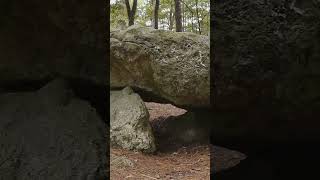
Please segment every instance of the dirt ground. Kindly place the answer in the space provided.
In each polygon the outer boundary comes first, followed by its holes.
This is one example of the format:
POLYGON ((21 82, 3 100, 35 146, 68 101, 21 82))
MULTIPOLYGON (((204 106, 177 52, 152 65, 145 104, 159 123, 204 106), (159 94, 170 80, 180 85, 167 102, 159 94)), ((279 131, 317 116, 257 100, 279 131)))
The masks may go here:
POLYGON ((208 144, 196 142, 186 144, 169 138, 162 132, 166 132, 161 130, 162 126, 170 116, 178 116, 183 114, 187 111, 180 109, 168 104, 146 103, 148 109, 150 114, 150 121, 156 138, 156 142, 158 151, 154 154, 149 155, 137 152, 134 152, 116 148, 111 148, 111 157, 121 157, 121 161, 116 161, 119 163, 113 163, 117 158, 111 158, 110 180, 122 180, 126 179, 135 180, 148 180, 152 179, 175 180, 205 180, 210 179, 210 149, 208 144))

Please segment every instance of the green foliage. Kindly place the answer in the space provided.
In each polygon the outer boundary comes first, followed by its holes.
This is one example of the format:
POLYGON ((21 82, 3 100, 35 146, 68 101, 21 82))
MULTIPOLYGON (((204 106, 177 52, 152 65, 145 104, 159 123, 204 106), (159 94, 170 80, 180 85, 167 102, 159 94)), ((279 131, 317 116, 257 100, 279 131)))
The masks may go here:
POLYGON ((126 8, 124 3, 118 0, 116 0, 112 5, 111 3, 110 14, 110 27, 113 28, 119 28, 117 27, 122 26, 126 24, 127 24, 127 15, 126 8))
MULTIPOLYGON (((199 34, 208 35, 210 31, 210 24, 209 26, 210 17, 209 13, 210 1, 208 0, 181 0, 181 4, 183 21, 183 25, 184 31, 189 32, 193 32, 199 34), (200 28, 198 27, 200 22, 200 28), (196 15, 198 11, 198 16, 196 15)), ((159 29, 171 30, 174 31, 175 29, 174 6, 174 0, 160 0, 159 17, 159 29), (169 27, 172 23, 171 28, 169 27), (169 20, 171 16, 171 21, 169 20)), ((128 24, 128 19, 125 5, 124 0, 111 0, 110 20, 110 24, 111 28, 120 28, 128 24)), ((152 27, 154 6, 155 0, 138 0, 138 5, 135 20, 135 24, 139 24, 145 26, 152 27)), ((129 2, 132 3, 132 0, 129 2)))

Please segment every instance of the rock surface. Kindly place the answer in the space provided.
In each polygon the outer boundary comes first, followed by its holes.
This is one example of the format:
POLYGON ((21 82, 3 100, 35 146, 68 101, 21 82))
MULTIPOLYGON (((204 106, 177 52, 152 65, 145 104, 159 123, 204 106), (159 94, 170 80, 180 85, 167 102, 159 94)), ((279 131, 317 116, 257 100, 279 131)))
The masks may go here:
POLYGON ((248 106, 260 104, 282 103, 288 106, 303 106, 307 103, 311 107, 319 102, 320 82, 319 73, 320 75, 320 36, 319 32, 320 22, 320 1, 309 1, 301 2, 281 0, 275 1, 270 0, 262 1, 250 1, 252 0, 238 1, 228 0, 216 2, 213 10, 214 14, 213 23, 215 24, 212 39, 215 44, 213 51, 215 55, 213 66, 214 70, 213 79, 215 95, 215 105, 221 108, 248 108, 248 106))
POLYGON ((247 0, 241 1, 227 0, 215 2, 212 21, 213 26, 211 40, 214 44, 213 50, 215 58, 212 64, 214 72, 211 76, 213 88, 213 105, 217 109, 214 113, 215 118, 213 127, 216 133, 219 129, 226 135, 237 137, 244 135, 257 138, 263 136, 270 139, 295 138, 318 138, 320 124, 316 117, 320 117, 320 65, 319 61, 320 57, 320 1, 299 1, 273 0, 257 1, 247 0))
POLYGON ((211 152, 211 156, 213 156, 211 161, 212 165, 211 165, 213 173, 216 173, 225 170, 229 169, 239 164, 242 160, 246 159, 246 155, 245 155, 241 153, 240 152, 217 146, 212 146, 211 152))
POLYGON ((144 103, 138 94, 134 93, 130 87, 127 87, 120 91, 110 91, 110 137, 111 141, 109 142, 113 145, 116 145, 126 149, 132 150, 136 150, 146 152, 154 152, 156 149, 155 145, 155 141, 151 127, 149 121, 149 114, 147 109, 144 103))
POLYGON ((90 106, 90 104, 73 96, 71 91, 63 80, 55 80, 50 83, 36 92, 16 93, 0 94, 0 114, 1 118, 0 125, 0 168, 1 180, 22 180, 45 179, 52 180, 61 179, 63 180, 68 179, 72 180, 83 179, 101 180, 107 177, 106 171, 107 167, 106 152, 107 154, 106 129, 106 125, 99 117, 95 109, 90 106))
POLYGON ((108 78, 107 70, 108 68, 106 58, 107 54, 105 44, 105 32, 100 29, 104 29, 105 21, 104 2, 67 1, 56 0, 44 3, 37 0, 31 0, 26 3, 25 2, 19 3, 7 0, 0 1, 0 19, 3 25, 0 31, 0 49, 1 53, 0 72, 0 86, 10 83, 18 83, 22 81, 38 81, 59 76, 70 78, 84 79, 100 85, 106 85, 108 78))
POLYGON ((110 61, 111 73, 110 82, 112 88, 130 86, 142 89, 142 90, 151 92, 156 95, 165 99, 174 104, 182 106, 201 107, 209 106, 210 100, 210 80, 209 37, 198 35, 191 33, 179 33, 137 26, 132 26, 125 30, 120 30, 111 32, 110 37, 110 61))

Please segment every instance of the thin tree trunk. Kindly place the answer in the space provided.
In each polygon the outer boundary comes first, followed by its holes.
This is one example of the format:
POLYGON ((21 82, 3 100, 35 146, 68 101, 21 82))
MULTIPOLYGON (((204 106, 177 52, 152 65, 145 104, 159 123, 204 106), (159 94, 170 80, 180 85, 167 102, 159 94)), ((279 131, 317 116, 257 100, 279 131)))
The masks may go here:
POLYGON ((194 32, 194 24, 193 20, 194 22, 194 17, 193 12, 191 12, 192 18, 191 22, 192 24, 192 32, 194 32))
POLYGON ((173 3, 171 0, 170 12, 170 16, 169 19, 170 17, 169 22, 170 20, 169 25, 169 30, 172 30, 173 28, 174 19, 173 8, 173 3))
POLYGON ((130 5, 129 0, 125 0, 126 7, 128 16, 129 23, 127 24, 130 26, 134 25, 135 13, 136 13, 137 5, 137 0, 133 0, 133 5, 131 9, 130 5))
POLYGON ((194 13, 192 9, 193 8, 191 8, 184 2, 183 2, 186 7, 190 12, 191 13, 191 17, 192 31, 191 32, 195 31, 194 30, 194 21, 193 23, 194 19, 194 13))
POLYGON ((167 25, 168 29, 166 30, 169 30, 170 26, 170 14, 167 18, 167 22, 166 22, 168 26, 167 25))
POLYGON ((165 22, 164 24, 165 20, 163 18, 161 22, 162 26, 162 29, 165 29, 165 22))
MULTIPOLYGON (((154 27, 154 23, 153 16, 152 14, 150 17, 151 22, 151 26, 154 27)), ((154 0, 151 0, 151 6, 153 9, 154 1, 154 0)))
POLYGON ((181 9, 181 5, 180 0, 175 0, 175 13, 176 27, 176 31, 178 32, 182 32, 182 24, 181 9))
POLYGON ((155 0, 154 16, 154 28, 157 29, 158 29, 158 18, 159 10, 160 0, 155 0))
POLYGON ((200 35, 201 33, 201 24, 199 16, 198 2, 198 0, 194 1, 196 2, 196 12, 198 24, 198 29, 200 35))
MULTIPOLYGON (((186 25, 185 16, 185 6, 183 4, 182 6, 182 28, 184 32, 185 30, 185 23, 186 25)), ((182 5, 183 3, 184 3, 184 0, 181 0, 182 5)))
POLYGON ((131 17, 132 21, 132 26, 134 23, 134 21, 137 8, 137 0, 134 0, 133 2, 132 13, 131 15, 132 19, 131 17))

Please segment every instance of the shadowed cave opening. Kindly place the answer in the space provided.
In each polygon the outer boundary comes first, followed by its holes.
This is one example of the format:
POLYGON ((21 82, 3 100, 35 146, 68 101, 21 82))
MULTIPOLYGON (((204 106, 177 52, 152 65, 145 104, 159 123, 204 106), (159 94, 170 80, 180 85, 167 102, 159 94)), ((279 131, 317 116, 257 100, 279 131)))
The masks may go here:
POLYGON ((150 123, 154 134, 156 139, 157 146, 159 151, 164 152, 169 152, 174 151, 182 147, 195 146, 207 143, 207 139, 205 138, 204 134, 201 134, 200 123, 202 122, 197 122, 192 112, 185 109, 180 108, 168 103, 165 104, 152 102, 145 102, 147 108, 149 112, 150 118, 150 123))

